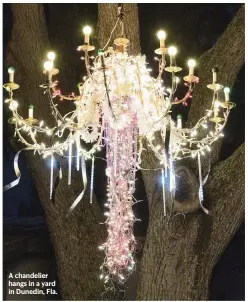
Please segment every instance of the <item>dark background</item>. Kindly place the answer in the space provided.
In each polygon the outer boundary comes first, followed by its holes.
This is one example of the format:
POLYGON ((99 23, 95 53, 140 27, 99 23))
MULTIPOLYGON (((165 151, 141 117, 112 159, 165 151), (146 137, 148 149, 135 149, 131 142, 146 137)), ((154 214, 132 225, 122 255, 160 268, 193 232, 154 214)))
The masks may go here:
MULTIPOLYGON (((167 44, 176 45, 179 50, 177 64, 183 68, 187 68, 186 63, 189 57, 198 58, 207 50, 212 47, 240 8, 240 4, 138 4, 140 25, 140 34, 142 53, 147 55, 147 59, 156 74, 158 66, 154 60, 154 49, 158 47, 158 41, 156 35, 157 31, 162 28, 167 32, 167 44)), ((56 276, 56 268, 51 244, 42 208, 30 174, 25 163, 25 156, 21 153, 20 166, 22 176, 19 185, 3 194, 4 252, 4 266, 5 272, 12 263, 21 263, 27 255, 34 257, 39 262, 42 254, 51 260, 50 268, 56 276), (14 244, 17 237, 22 241, 22 248, 14 244), (34 238, 33 247, 30 252, 30 238, 34 238)), ((75 82, 74 91, 76 91, 76 83, 80 81, 83 69, 79 56, 74 54, 76 47, 83 42, 82 26, 88 24, 96 29, 97 15, 97 4, 45 4, 45 12, 51 45, 58 55, 56 62, 60 69, 60 75, 65 74, 69 65, 76 70, 76 80, 65 82, 61 86, 62 90, 71 88, 71 83, 75 82), (68 29, 71 33, 71 41, 63 41, 63 32, 58 28, 62 18, 68 25, 68 29), (60 12, 56 22, 53 18, 55 9, 60 12)), ((244 300, 244 225, 242 225, 216 266, 214 270, 210 288, 210 300, 244 300)), ((244 81, 245 73, 243 67, 238 76, 235 84, 231 91, 231 100, 237 104, 236 108, 232 110, 225 132, 225 136, 220 159, 226 159, 244 140, 244 81)), ((7 120, 10 115, 7 106, 3 105, 3 181, 4 185, 10 182, 15 178, 13 166, 14 151, 9 143, 9 139, 13 133, 13 129, 8 129, 7 120)), ((134 209, 136 216, 142 219, 141 223, 135 225, 135 233, 139 236, 145 236, 149 218, 147 203, 143 184, 140 176, 138 173, 137 189, 135 194, 138 199, 144 199, 134 209)), ((8 41, 11 37, 12 17, 10 4, 3 4, 3 49, 4 59, 6 55, 8 41)), ((96 167, 95 192, 101 203, 105 198, 105 186, 104 163, 100 160, 96 160, 96 167)), ((183 114, 184 122, 187 118, 188 107, 180 106, 179 111, 183 114)), ((8 81, 7 67, 4 60, 3 81, 8 81)), ((96 38, 93 31, 93 44, 96 38)), ((211 70, 208 77, 211 81, 211 70)), ((184 92, 179 89, 179 94, 184 92)))

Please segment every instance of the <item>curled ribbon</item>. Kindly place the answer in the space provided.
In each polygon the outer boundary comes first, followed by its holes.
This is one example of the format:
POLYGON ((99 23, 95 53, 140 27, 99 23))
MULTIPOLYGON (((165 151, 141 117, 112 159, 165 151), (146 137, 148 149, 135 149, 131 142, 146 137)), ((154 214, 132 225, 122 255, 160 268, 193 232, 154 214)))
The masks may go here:
POLYGON ((68 217, 68 216, 78 204, 80 202, 84 195, 86 190, 87 184, 87 183, 86 166, 84 157, 82 156, 81 160, 82 170, 82 176, 84 187, 83 191, 80 194, 73 203, 70 208, 66 216, 68 217))
POLYGON ((18 164, 19 157, 20 153, 24 150, 30 150, 30 148, 24 148, 26 149, 22 149, 16 153, 14 160, 14 168, 15 174, 17 178, 18 179, 16 179, 10 183, 8 184, 3 187, 3 192, 8 190, 12 188, 18 184, 20 180, 21 176, 21 174, 18 164))

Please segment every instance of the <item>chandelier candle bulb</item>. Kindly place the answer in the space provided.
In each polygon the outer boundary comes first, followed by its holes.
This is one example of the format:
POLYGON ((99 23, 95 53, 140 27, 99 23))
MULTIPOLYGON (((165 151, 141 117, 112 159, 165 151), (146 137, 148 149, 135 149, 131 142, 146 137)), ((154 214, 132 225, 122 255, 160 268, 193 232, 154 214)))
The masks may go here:
POLYGON ((86 25, 83 29, 84 37, 84 42, 85 44, 89 44, 89 39, 92 29, 91 31, 91 27, 87 26, 86 25))
POLYGON ((160 41, 160 48, 164 48, 165 47, 165 43, 166 35, 165 31, 161 30, 157 33, 157 36, 160 41))
POLYGON ((189 60, 188 61, 189 71, 189 75, 194 75, 194 68, 196 64, 195 60, 191 59, 189 60))
POLYGON ((13 67, 9 67, 8 69, 9 77, 9 82, 12 83, 14 82, 14 77, 15 69, 13 67))
POLYGON ((168 53, 170 57, 170 66, 175 66, 176 64, 175 60, 175 56, 177 52, 177 51, 176 47, 172 46, 168 48, 168 53))
POLYGON ((182 116, 183 115, 179 114, 177 116, 177 127, 178 129, 182 129, 182 116))
POLYGON ((55 57, 56 56, 54 52, 48 52, 47 57, 50 61, 54 61, 55 57))
POLYGON ((225 97, 225 101, 228 102, 230 99, 230 95, 229 97, 230 92, 230 88, 229 87, 225 87, 224 90, 225 97))
POLYGON ((53 61, 46 61, 44 64, 44 69, 46 70, 48 77, 49 82, 51 81, 52 77, 51 71, 53 67, 53 61))
POLYGON ((33 119, 33 112, 34 106, 30 104, 28 108, 29 108, 28 111, 28 115, 29 119, 33 119))
POLYGON ((213 77, 213 83, 216 84, 217 82, 217 78, 218 68, 216 67, 212 69, 213 77))

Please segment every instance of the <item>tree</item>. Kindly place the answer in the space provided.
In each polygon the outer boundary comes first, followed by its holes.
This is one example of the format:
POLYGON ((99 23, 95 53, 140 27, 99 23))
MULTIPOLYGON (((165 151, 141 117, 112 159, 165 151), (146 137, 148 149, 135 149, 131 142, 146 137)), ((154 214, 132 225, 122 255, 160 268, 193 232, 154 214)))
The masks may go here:
MULTIPOLYGON (((142 300, 191 300, 206 299, 208 290, 208 284, 212 269, 218 257, 223 250, 242 221, 244 216, 244 144, 229 158, 223 162, 218 162, 219 144, 213 150, 213 166, 210 179, 206 187, 207 201, 212 210, 212 215, 208 216, 200 211, 187 214, 184 221, 178 216, 170 221, 170 230, 174 229, 181 237, 173 238, 168 231, 166 219, 162 215, 161 191, 156 181, 157 174, 151 171, 142 173, 149 202, 150 220, 142 262, 137 299, 142 300)), ((83 206, 79 206, 70 219, 65 219, 65 215, 70 205, 78 194, 81 183, 77 178, 73 179, 73 185, 69 191, 64 178, 57 191, 56 205, 52 204, 48 198, 48 180, 44 176, 49 172, 43 161, 36 156, 28 154, 28 160, 37 189, 44 208, 55 252, 62 295, 65 300, 99 299, 102 289, 102 284, 97 277, 102 254, 97 252, 97 247, 105 238, 105 230, 98 222, 103 221, 97 204, 90 205, 85 201, 83 206)), ((37 63, 42 57, 49 44, 43 9, 43 5, 33 4, 12 4, 14 21, 11 41, 8 48, 8 64, 16 67, 17 82, 21 84, 22 89, 18 91, 20 104, 34 103, 36 112, 47 120, 50 112, 48 104, 37 88, 42 81, 41 73, 38 72, 37 63)), ((195 93, 194 99, 201 100, 202 108, 206 108, 209 99, 205 87, 207 82, 208 70, 218 62, 221 72, 219 79, 231 86, 244 62, 244 6, 213 48, 201 57, 201 77, 202 81, 195 93), (228 80, 222 77, 229 73, 228 80)), ((99 4, 98 17, 98 35, 100 47, 104 45, 116 19, 117 4, 99 4)), ((124 8, 127 13, 124 18, 125 23, 132 24, 126 33, 131 42, 130 50, 132 54, 140 53, 138 11, 136 4, 125 4, 124 8)), ((152 153, 148 151, 143 155, 143 160, 150 169, 158 164, 152 153)), ((193 102, 189 116, 193 123, 202 113, 193 102)), ((178 204, 178 211, 183 212, 182 205, 178 204)), ((66 168, 66 163, 62 161, 62 166, 66 168)))

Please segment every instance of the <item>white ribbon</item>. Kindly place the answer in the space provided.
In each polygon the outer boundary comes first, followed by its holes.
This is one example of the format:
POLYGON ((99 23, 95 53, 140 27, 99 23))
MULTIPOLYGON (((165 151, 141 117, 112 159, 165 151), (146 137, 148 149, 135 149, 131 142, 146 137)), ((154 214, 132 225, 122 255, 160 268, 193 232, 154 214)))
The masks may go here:
POLYGON ((84 188, 83 190, 73 203, 70 208, 67 214, 67 216, 70 214, 77 205, 82 199, 85 193, 87 185, 87 181, 86 166, 84 157, 82 156, 81 160, 82 172, 82 176, 84 188))

